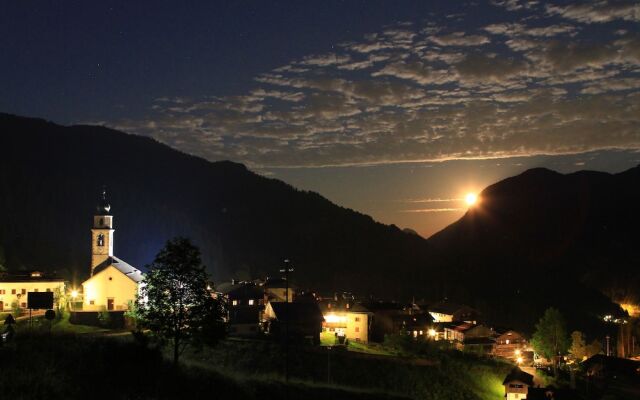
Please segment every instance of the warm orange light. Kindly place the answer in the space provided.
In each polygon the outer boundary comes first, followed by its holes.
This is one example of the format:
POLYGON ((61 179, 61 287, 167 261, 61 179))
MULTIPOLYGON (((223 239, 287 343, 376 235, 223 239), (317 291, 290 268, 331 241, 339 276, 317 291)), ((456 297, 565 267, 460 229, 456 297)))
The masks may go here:
POLYGON ((522 364, 523 360, 523 358, 521 357, 517 357, 517 360, 516 360, 518 364, 522 364))
POLYGON ((78 295, 78 291, 76 290, 72 290, 71 293, 71 297, 74 299, 76 299, 78 295))
POLYGON ((469 193, 465 196, 465 200, 467 204, 467 205, 471 206, 475 204, 477 201, 477 195, 474 193, 469 193))

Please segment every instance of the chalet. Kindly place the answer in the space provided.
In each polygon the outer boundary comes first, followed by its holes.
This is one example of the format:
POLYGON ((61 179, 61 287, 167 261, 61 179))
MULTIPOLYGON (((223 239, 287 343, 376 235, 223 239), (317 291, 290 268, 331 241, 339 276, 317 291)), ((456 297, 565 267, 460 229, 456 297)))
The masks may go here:
POLYGON ((65 288, 65 282, 63 279, 43 273, 39 271, 32 271, 30 272, 24 272, 13 274, 4 274, 0 275, 0 312, 15 310, 25 310, 27 307, 27 296, 29 292, 54 292, 54 301, 60 298, 60 295, 64 294, 65 288))
POLYGON ((350 303, 338 304, 335 302, 322 301, 318 304, 324 317, 323 331, 333 333, 338 337, 343 337, 349 340, 365 343, 369 342, 369 326, 373 313, 361 304, 355 303, 350 303))
POLYGON ((522 353, 530 350, 530 346, 523 334, 512 330, 509 330, 496 337, 494 349, 494 354, 495 356, 515 361, 522 355, 522 353))
POLYGON ((462 345, 464 351, 471 352, 478 354, 492 354, 495 343, 495 331, 491 328, 484 325, 476 325, 468 329, 464 334, 462 345))
POLYGON ((224 283, 219 285, 216 289, 218 295, 225 299, 227 303, 227 320, 229 328, 229 334, 232 336, 243 336, 245 337, 256 336, 260 334, 260 323, 262 314, 264 311, 264 300, 265 296, 264 291, 256 282, 240 282, 232 281, 229 283, 224 283))
POLYGON ((528 397, 529 388, 534 387, 533 376, 523 371, 516 366, 507 376, 504 380, 503 385, 505 389, 505 400, 516 400, 527 399, 528 397))
POLYGON ((408 334, 416 337, 427 336, 432 329, 433 319, 429 313, 414 308, 410 305, 393 302, 374 301, 363 304, 372 314, 372 320, 370 324, 370 341, 379 342, 383 341, 385 335, 396 334, 408 334))
POLYGON ((270 302, 266 305, 262 319, 263 329, 267 334, 280 339, 287 338, 293 342, 320 344, 320 335, 324 318, 317 304, 312 302, 270 302))

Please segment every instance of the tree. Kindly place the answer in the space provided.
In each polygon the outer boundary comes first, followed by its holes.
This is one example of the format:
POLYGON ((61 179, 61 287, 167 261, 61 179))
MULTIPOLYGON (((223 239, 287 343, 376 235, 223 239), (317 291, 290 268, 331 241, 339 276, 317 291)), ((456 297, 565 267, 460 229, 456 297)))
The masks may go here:
POLYGON ((587 352, 587 348, 583 333, 579 331, 574 331, 571 335, 572 344, 569 352, 576 360, 580 361, 586 356, 587 352))
POLYGON ((141 287, 137 309, 141 325, 148 328, 163 340, 171 342, 173 349, 173 360, 176 365, 180 355, 189 344, 199 343, 207 339, 211 342, 223 334, 222 323, 222 303, 212 297, 208 287, 208 276, 201 262, 200 250, 185 238, 176 238, 167 242, 164 248, 160 251, 151 265, 141 287))
POLYGON ((542 317, 536 325, 536 330, 533 336, 532 341, 533 348, 538 354, 542 354, 547 359, 553 360, 554 367, 557 367, 558 357, 566 354, 569 348, 569 341, 567 333, 566 324, 564 319, 560 312, 552 307, 547 309, 542 317))

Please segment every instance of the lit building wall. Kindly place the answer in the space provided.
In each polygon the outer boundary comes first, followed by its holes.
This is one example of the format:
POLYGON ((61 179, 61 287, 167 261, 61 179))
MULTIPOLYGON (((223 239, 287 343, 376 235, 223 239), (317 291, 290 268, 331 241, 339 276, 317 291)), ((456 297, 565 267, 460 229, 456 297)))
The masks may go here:
POLYGON ((27 308, 27 292, 56 292, 57 288, 64 294, 65 286, 64 281, 56 280, 51 281, 26 281, 22 282, 18 281, 12 282, 0 282, 0 311, 4 311, 11 310, 13 304, 17 303, 18 307, 23 308, 27 308))
POLYGON ((84 300, 83 305, 83 310, 94 311, 99 311, 105 309, 109 310, 111 304, 112 310, 126 310, 130 301, 136 301, 138 290, 138 284, 112 266, 108 267, 82 283, 84 300))

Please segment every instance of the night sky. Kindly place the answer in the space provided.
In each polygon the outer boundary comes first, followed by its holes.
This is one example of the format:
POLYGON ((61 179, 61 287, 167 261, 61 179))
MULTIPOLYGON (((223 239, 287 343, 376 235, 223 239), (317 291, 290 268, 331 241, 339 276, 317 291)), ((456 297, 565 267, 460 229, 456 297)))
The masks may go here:
POLYGON ((85 2, 35 1, 4 2, 0 14, 0 111, 44 118, 63 124, 94 123, 153 137, 177 149, 213 160, 228 159, 246 164, 255 171, 322 194, 336 203, 362 211, 385 223, 412 228, 426 237, 460 217, 465 211, 464 195, 528 168, 542 166, 565 172, 588 169, 617 172, 640 164, 640 2, 548 2, 505 0, 488 2, 420 1, 320 1, 85 2))

